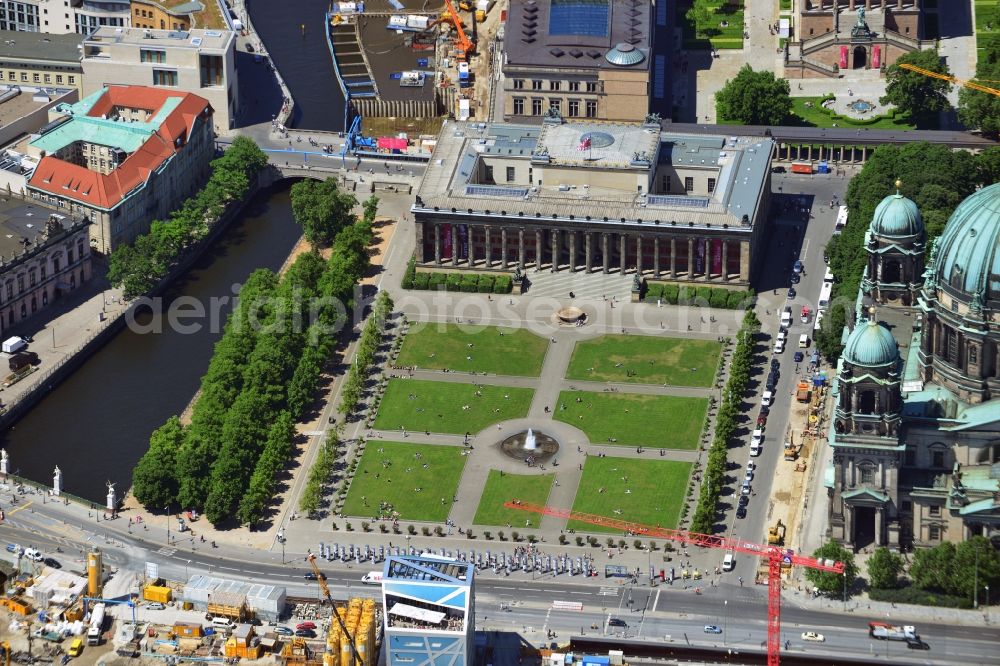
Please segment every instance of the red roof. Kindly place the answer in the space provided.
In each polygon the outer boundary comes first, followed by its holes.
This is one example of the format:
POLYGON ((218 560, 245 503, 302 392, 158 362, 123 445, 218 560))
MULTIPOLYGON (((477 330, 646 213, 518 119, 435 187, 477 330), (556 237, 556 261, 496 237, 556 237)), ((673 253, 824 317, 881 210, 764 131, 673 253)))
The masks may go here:
POLYGON ((92 117, 100 117, 116 106, 146 109, 153 115, 169 98, 182 98, 180 103, 162 122, 158 130, 153 132, 145 142, 113 171, 106 175, 52 156, 43 157, 28 183, 34 188, 82 203, 107 209, 113 208, 135 187, 146 182, 150 174, 158 168, 175 153, 183 149, 198 117, 212 111, 208 101, 194 94, 141 86, 109 86, 105 93, 93 106, 88 115, 92 117))

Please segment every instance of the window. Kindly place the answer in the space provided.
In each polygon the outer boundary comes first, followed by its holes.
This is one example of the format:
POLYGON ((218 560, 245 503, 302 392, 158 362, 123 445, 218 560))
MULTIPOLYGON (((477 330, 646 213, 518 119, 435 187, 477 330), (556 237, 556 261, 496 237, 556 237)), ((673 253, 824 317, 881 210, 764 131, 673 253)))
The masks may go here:
POLYGON ((34 287, 36 283, 36 273, 34 269, 33 269, 29 271, 29 286, 34 287))
POLYGON ((716 179, 714 178, 709 178, 707 182, 707 190, 709 194, 713 193, 716 185, 716 179))
POLYGON ((689 193, 693 191, 694 187, 694 181, 693 177, 685 177, 684 181, 684 185, 685 191, 689 193))
POLYGON ((567 83, 571 92, 578 92, 580 89, 580 82, 578 81, 571 81, 567 83))
POLYGON ((932 467, 936 468, 940 468, 945 467, 945 451, 937 450, 932 452, 932 467))
POLYGON ((940 527, 933 525, 928 527, 928 537, 930 541, 936 541, 940 540, 940 527))
POLYGON ((532 80, 532 90, 541 90, 542 88, 542 81, 540 80, 532 80))
POLYGON ((24 274, 20 274, 16 277, 17 281, 18 293, 22 293, 25 289, 25 285, 24 274))
POLYGON ((561 87, 561 81, 549 81, 550 91, 559 91, 561 87))
POLYGON ((176 70, 170 70, 152 69, 153 81, 153 85, 160 86, 177 86, 177 74, 176 70))
POLYGON ((941 505, 933 505, 928 507, 929 516, 936 517, 941 517, 941 505))
POLYGON ((75 85, 75 76, 68 76, 68 84, 73 85, 75 85))
POLYGON ((39 73, 33 73, 32 76, 32 80, 35 84, 40 82, 40 77, 39 73))
POLYGON ((222 56, 212 55, 199 55, 201 82, 201 87, 219 86, 223 85, 224 69, 223 60, 222 56))
POLYGON ((46 279, 47 275, 47 267, 45 263, 40 264, 40 278, 43 282, 46 279))
POLYGON ((597 105, 596 101, 592 100, 586 100, 586 117, 591 118, 597 118, 597 105))
POLYGON ((144 48, 140 50, 140 62, 147 63, 159 63, 161 64, 166 62, 166 52, 158 49, 148 49, 144 48))
POLYGON ((23 82, 28 82, 28 77, 27 72, 21 72, 20 75, 20 80, 23 82))
POLYGON ((514 115, 524 115, 524 106, 525 98, 514 98, 513 103, 513 111, 514 115))
POLYGON ((554 109, 561 114, 561 104, 562 100, 559 98, 550 98, 549 103, 550 108, 554 109))
POLYGON ((10 71, 9 70, 8 75, 9 80, 14 81, 16 80, 16 72, 14 71, 10 71))
POLYGON ((533 98, 531 101, 532 106, 531 115, 536 116, 540 116, 542 113, 542 104, 543 100, 540 98, 533 98))
POLYGON ((586 82, 586 92, 590 93, 594 93, 598 92, 598 82, 586 82))
POLYGON ((508 166, 506 169, 506 179, 508 183, 515 182, 516 178, 515 171, 515 167, 508 166))
POLYGON ((46 73, 45 75, 44 73, 44 83, 48 84, 51 83, 51 75, 46 73))
POLYGON ((69 264, 73 263, 74 259, 74 254, 72 249, 68 249, 67 252, 67 261, 69 264))
POLYGON ((513 82, 513 89, 518 90, 523 90, 524 88, 524 80, 522 79, 514 79, 513 82))
POLYGON ((869 484, 873 483, 874 477, 874 467, 871 465, 866 465, 859 467, 860 475, 860 482, 863 484, 869 484))
POLYGON ((6 296, 7 300, 13 299, 13 281, 8 280, 6 284, 6 296))
POLYGON ((484 181, 488 183, 494 183, 494 176, 493 167, 487 164, 484 168, 484 181))
POLYGON ((902 501, 901 506, 901 513, 912 513, 912 501, 902 501))
POLYGON ((578 117, 580 114, 580 104, 579 100, 569 100, 568 105, 568 115, 571 117, 578 117))

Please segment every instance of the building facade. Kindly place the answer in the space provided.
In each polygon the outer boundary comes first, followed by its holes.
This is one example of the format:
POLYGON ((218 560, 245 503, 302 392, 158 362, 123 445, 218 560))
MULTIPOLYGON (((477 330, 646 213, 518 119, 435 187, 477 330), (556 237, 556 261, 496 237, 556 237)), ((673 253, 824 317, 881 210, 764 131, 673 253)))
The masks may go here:
MULTIPOLYGON (((834 449, 833 464, 827 473, 831 536, 849 545, 932 546, 946 540, 959 542, 979 534, 1000 543, 1000 294, 992 269, 1000 258, 1000 183, 979 190, 958 206, 933 247, 916 302, 899 317, 893 307, 881 311, 885 318, 894 318, 892 330, 875 323, 875 314, 858 323, 850 334, 838 369, 835 390, 837 405, 829 439, 834 449)), ((918 235, 914 234, 911 249, 916 248, 918 235)))
POLYGON ((386 661, 390 666, 399 666, 417 663, 439 666, 461 666, 475 662, 475 609, 474 568, 471 564, 447 558, 418 556, 388 556, 383 570, 382 591, 386 661))
POLYGON ((231 31, 204 30, 176 31, 141 29, 136 28, 120 30, 105 28, 96 31, 85 40, 82 64, 84 75, 84 94, 89 95, 109 85, 152 86, 168 91, 194 93, 210 102, 214 111, 215 133, 223 133, 235 127, 239 96, 236 72, 236 34, 231 31))
POLYGON ((82 36, 73 33, 57 35, 28 34, 0 29, 0 85, 9 85, 53 88, 82 90, 82 36))
POLYGON ((649 112, 653 38, 652 5, 640 0, 547 0, 537 1, 513 0, 510 4, 504 39, 504 120, 516 121, 532 117, 540 118, 554 108, 562 117, 622 121, 642 121, 649 112))
POLYGON ((53 120, 29 143, 29 153, 40 160, 27 183, 30 196, 47 204, 92 219, 91 237, 96 249, 105 253, 147 232, 153 219, 163 219, 198 190, 208 177, 210 162, 214 155, 211 104, 196 95, 138 86, 113 86, 94 93, 75 104, 55 106, 53 120))
POLYGON ((926 34, 928 22, 925 13, 937 11, 937 6, 925 8, 924 0, 796 0, 795 32, 788 43, 786 53, 785 76, 791 78, 835 77, 843 70, 873 70, 880 74, 902 55, 916 50, 935 48, 935 40, 926 34))
POLYGON ((91 245, 88 238, 89 219, 73 217, 34 202, 6 201, 0 205, 0 333, 6 337, 6 332, 55 302, 62 296, 74 290, 91 279, 91 245))
POLYGON ((768 217, 772 142, 765 138, 677 135, 662 131, 656 118, 646 124, 574 123, 551 117, 541 125, 447 123, 443 129, 413 204, 417 266, 491 271, 559 270, 630 274, 650 279, 718 284, 745 288, 751 284, 768 217))
POLYGON ((191 13, 203 11, 203 5, 199 2, 188 2, 169 8, 153 0, 131 0, 132 15, 131 19, 132 27, 139 29, 179 31, 185 31, 191 29, 192 25, 191 13))
POLYGON ((129 0, 64 0, 60 3, 43 0, 5 0, 0 5, 0 30, 5 30, 59 34, 75 33, 85 35, 102 26, 119 27, 126 27, 130 25, 130 9, 129 0))

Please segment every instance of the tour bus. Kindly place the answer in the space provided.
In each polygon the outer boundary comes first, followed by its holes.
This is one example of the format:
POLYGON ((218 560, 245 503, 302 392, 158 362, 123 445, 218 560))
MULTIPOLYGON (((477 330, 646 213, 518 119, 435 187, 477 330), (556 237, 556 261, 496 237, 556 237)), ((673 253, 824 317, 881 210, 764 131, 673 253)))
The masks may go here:
POLYGON ((822 287, 817 305, 818 309, 826 308, 829 304, 833 284, 825 281, 822 287))
POLYGON ((848 217, 848 210, 846 206, 839 206, 838 213, 836 223, 835 232, 840 232, 846 225, 848 217))

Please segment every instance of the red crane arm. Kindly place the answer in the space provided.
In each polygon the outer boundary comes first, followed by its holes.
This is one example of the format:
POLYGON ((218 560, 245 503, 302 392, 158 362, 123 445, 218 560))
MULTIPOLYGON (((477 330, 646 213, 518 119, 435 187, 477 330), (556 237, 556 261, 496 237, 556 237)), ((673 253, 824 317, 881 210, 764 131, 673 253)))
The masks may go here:
POLYGON ((633 534, 649 536, 702 547, 723 549, 770 559, 776 559, 780 562, 785 558, 791 558, 789 563, 835 573, 843 573, 843 564, 838 562, 825 561, 797 554, 777 546, 759 544, 741 539, 645 525, 635 522, 530 503, 517 500, 513 500, 504 503, 505 508, 520 510, 617 529, 633 534))

